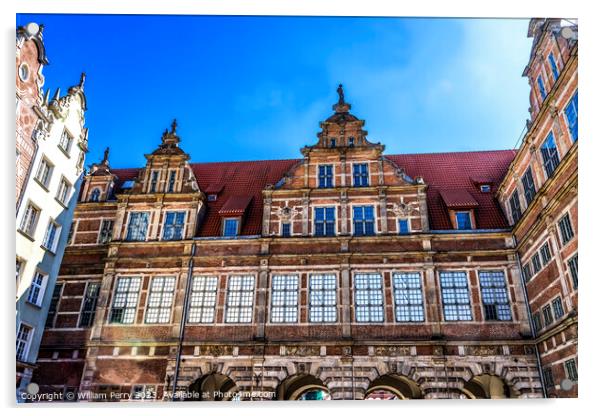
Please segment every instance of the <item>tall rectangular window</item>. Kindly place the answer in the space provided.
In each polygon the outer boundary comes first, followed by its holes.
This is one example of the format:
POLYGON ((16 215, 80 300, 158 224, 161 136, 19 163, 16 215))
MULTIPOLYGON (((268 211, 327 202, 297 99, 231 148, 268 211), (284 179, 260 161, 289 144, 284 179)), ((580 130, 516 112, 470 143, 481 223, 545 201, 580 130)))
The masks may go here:
POLYGON ((546 241, 542 246, 540 249, 540 253, 543 265, 544 265, 548 264, 551 260, 551 253, 549 245, 550 244, 546 241))
POLYGON ((29 289, 28 298, 28 302, 38 306, 42 306, 44 296, 47 284, 48 276, 40 272, 36 272, 29 289))
POLYGON ((169 193, 173 193, 175 189, 176 177, 177 172, 174 170, 173 170, 169 172, 168 187, 167 192, 169 193))
POLYGON ((521 179, 523 187, 525 198, 528 206, 532 202, 535 196, 536 192, 534 181, 533 179, 531 167, 529 167, 525 172, 521 179))
POLYGON ((215 312, 217 297, 218 276, 194 276, 192 283, 188 321, 190 323, 213 323, 215 318, 215 312))
POLYGON ((565 245, 574 237, 574 234, 569 215, 567 212, 560 220, 558 224, 560 229, 562 244, 565 245))
POLYGON ((172 277, 154 277, 151 282, 149 296, 146 313, 145 323, 153 324, 154 323, 169 323, 171 319, 171 311, 175 287, 175 277, 171 276, 172 277))
POLYGON ((543 101, 545 100, 547 95, 543 80, 541 76, 538 76, 537 81, 538 86, 541 99, 543 101))
POLYGON ((59 146, 64 152, 69 153, 70 151, 73 140, 73 138, 69 132, 65 129, 64 129, 61 135, 60 141, 59 142, 59 146))
POLYGON ((540 331, 542 327, 541 318, 540 314, 537 312, 532 315, 532 316, 534 328, 536 332, 539 332, 540 331))
POLYGON ((336 275, 328 274, 318 274, 316 275, 310 275, 309 282, 309 321, 313 323, 328 322, 336 322, 337 318, 336 301, 337 297, 336 292, 336 275))
POLYGON ((568 261, 569 269, 573 285, 575 289, 578 287, 578 255, 576 254, 568 261))
POLYGON ((163 240, 181 240, 183 237, 184 226, 185 216, 186 212, 182 211, 180 212, 166 212, 163 230, 163 240))
POLYGON ((407 219, 398 219, 398 231, 400 235, 409 234, 409 220, 407 219))
POLYGON ((100 290, 100 282, 89 282, 87 285, 80 316, 79 327, 85 328, 93 325, 95 317, 96 308, 100 290))
POLYGON ((329 188, 333 187, 333 165, 318 165, 318 188, 329 188))
POLYGON ((53 169, 53 165, 49 161, 42 157, 40 164, 36 173, 35 179, 46 188, 48 188, 52 174, 53 169))
POLYGON ((515 224, 519 222, 522 214, 519 197, 518 190, 514 190, 514 191, 511 196, 510 201, 511 213, 513 221, 515 224))
POLYGON ((110 323, 130 324, 135 322, 136 315, 136 311, 138 303, 138 297, 141 284, 141 277, 119 277, 117 281, 113 302, 110 315, 110 323))
POLYGON ((54 327, 54 323, 57 312, 62 290, 64 285, 61 283, 57 283, 54 288, 53 291, 45 324, 45 328, 50 328, 54 327))
POLYGON ((354 278, 355 310, 355 314, 356 322, 384 322, 384 312, 383 295, 382 278, 380 274, 376 273, 370 274, 356 274, 354 278))
POLYGON ((58 245, 61 228, 54 220, 50 219, 45 235, 43 242, 43 247, 54 253, 58 245))
POLYGON ((335 236, 335 207, 315 207, 314 210, 314 236, 335 236))
POLYGON ((102 220, 99 235, 98 243, 101 244, 105 244, 109 243, 112 239, 113 226, 114 224, 113 220, 102 220))
POLYGON ((548 55, 548 59, 553 76, 555 82, 558 79, 559 73, 555 58, 554 57, 553 53, 551 53, 548 55))
POLYGON ((254 284, 255 282, 254 276, 230 276, 228 283, 228 288, 226 304, 226 323, 248 323, 252 322, 253 308, 254 284))
POLYGON ((130 215, 126 238, 127 241, 144 241, 146 238, 148 226, 149 214, 146 212, 131 212, 130 215))
POLYGON ((159 171, 152 171, 151 174, 151 180, 150 182, 149 193, 153 193, 157 192, 157 187, 158 181, 159 171))
POLYGON ((550 305, 547 305, 542 308, 542 311, 544 319, 544 323, 546 326, 550 325, 553 321, 552 311, 550 305))
POLYGON ((506 284, 504 273, 501 271, 479 271, 479 277, 482 297, 485 315, 486 320, 508 321, 512 319, 506 284))
POLYGON ((564 315, 564 311, 561 299, 560 297, 556 297, 552 302, 552 306, 554 311, 554 315, 555 319, 559 319, 564 315))
POLYGON ((273 275, 272 278, 271 315, 271 322, 276 323, 290 323, 297 322, 298 294, 298 275, 273 275))
POLYGON ((523 267, 523 272, 524 280, 527 282, 531 279, 532 275, 530 264, 531 263, 525 263, 523 267))
POLYGON ((440 278, 444 317, 446 321, 468 321, 472 320, 472 316, 470 300, 470 292, 468 287, 467 276, 465 272, 440 272, 440 278))
POLYGON ((552 371, 553 370, 549 367, 543 369, 543 373, 544 383, 545 387, 550 388, 555 386, 553 385, 555 385, 552 371))
POLYGON ((289 223, 282 223, 281 228, 281 236, 284 237, 290 237, 291 235, 291 224, 289 223))
POLYGON ((20 226, 20 230, 29 236, 33 237, 41 211, 36 207, 33 204, 29 203, 22 218, 20 226))
POLYGON ((541 269, 542 267, 540 257, 538 252, 535 252, 535 253, 533 256, 531 261, 533 270, 533 274, 534 274, 538 273, 541 269))
POLYGON ((395 307, 395 316, 397 322, 419 322, 424 321, 423 299, 422 292, 421 277, 420 273, 393 273, 393 284, 395 307))
POLYGON ((64 205, 68 205, 68 198, 70 193, 71 187, 71 186, 64 177, 62 177, 60 182, 59 187, 57 191, 56 199, 64 205))
POLYGON ((374 235, 375 233, 374 222, 375 224, 374 213, 374 206, 354 206, 353 211, 354 235, 359 236, 365 236, 374 235))
POLYGON ((353 166, 353 187, 364 187, 369 186, 369 172, 367 163, 354 163, 353 166))
POLYGON ((574 95, 569 102, 565 109, 565 115, 567 119, 569 131, 572 139, 575 142, 578 138, 578 91, 576 91, 574 95))
POLYGON ((568 359, 564 364, 565 368, 565 372, 567 376, 567 378, 573 381, 578 381, 578 379, 577 368, 575 359, 568 359))
POLYGON ((558 166, 560 162, 558 153, 556 145, 554 140, 554 136, 552 132, 550 132, 543 144, 541 146, 540 151, 542 155, 545 170, 548 178, 551 177, 558 166))
POLYGON ((458 231, 459 230, 468 230, 472 229, 472 225, 470 213, 468 212, 456 212, 455 214, 457 226, 458 231))
POLYGON ((72 221, 70 225, 68 233, 66 245, 70 245, 73 243, 73 239, 76 225, 76 221, 72 221))
POLYGON ((233 237, 238 235, 239 233, 239 220, 235 218, 226 218, 225 220, 224 218, 223 229, 223 235, 227 237, 233 237))
POLYGON ((20 323, 16 338, 16 359, 20 361, 25 361, 27 358, 27 353, 28 355, 31 340, 31 336, 34 330, 30 326, 20 323))

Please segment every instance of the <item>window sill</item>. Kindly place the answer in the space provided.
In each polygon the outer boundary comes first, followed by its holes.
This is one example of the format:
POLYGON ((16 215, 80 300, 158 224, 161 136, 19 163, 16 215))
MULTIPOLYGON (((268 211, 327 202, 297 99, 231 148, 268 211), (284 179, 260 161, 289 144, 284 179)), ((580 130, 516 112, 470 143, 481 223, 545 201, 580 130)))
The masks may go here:
POLYGON ((26 232, 20 229, 18 229, 17 232, 18 232, 23 236, 33 242, 35 239, 34 237, 30 235, 26 232))
POLYGON ((57 253, 53 250, 47 247, 42 244, 43 245, 40 245, 41 248, 49 254, 53 255, 54 257, 56 254, 57 253))
POLYGON ((57 146, 62 153, 69 159, 71 158, 70 153, 69 155, 70 149, 65 149, 59 144, 57 146))
POLYGON ((26 300, 26 303, 29 305, 38 309, 42 309, 42 305, 35 303, 32 302, 28 300, 26 300))
POLYGON ((39 184, 42 188, 44 190, 47 192, 49 192, 49 190, 47 186, 41 182, 38 178, 34 178, 34 181, 39 184))
POLYGON ((65 203, 59 199, 55 197, 55 201, 61 206, 65 209, 68 209, 67 205, 65 205, 65 203))

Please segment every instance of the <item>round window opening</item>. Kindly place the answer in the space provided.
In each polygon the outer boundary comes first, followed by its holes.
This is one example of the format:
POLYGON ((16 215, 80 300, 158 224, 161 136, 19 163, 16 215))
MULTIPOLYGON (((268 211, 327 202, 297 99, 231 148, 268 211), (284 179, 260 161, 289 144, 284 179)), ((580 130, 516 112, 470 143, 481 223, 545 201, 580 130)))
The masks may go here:
POLYGON ((321 389, 312 389, 307 391, 300 396, 299 396, 298 400, 330 400, 331 398, 329 393, 328 392, 321 389))
POLYGON ((22 81, 27 81, 29 77, 29 69, 27 65, 25 64, 21 64, 19 68, 19 76, 22 81))

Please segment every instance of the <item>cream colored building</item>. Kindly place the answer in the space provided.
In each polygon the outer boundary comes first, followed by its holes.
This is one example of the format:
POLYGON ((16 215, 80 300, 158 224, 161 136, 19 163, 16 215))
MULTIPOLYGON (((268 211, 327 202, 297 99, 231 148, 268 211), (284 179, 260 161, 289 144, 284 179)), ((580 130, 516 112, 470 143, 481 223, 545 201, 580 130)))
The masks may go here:
POLYGON ((31 169, 23 186, 21 200, 16 212, 16 339, 17 383, 20 388, 25 388, 29 383, 34 368, 52 297, 60 294, 53 293, 64 250, 68 242, 70 227, 79 190, 87 147, 87 130, 84 126, 86 105, 84 90, 85 75, 83 73, 79 84, 70 88, 63 97, 58 89, 53 98, 49 99, 48 94, 36 108, 39 118, 36 130, 37 149, 31 162, 31 169))

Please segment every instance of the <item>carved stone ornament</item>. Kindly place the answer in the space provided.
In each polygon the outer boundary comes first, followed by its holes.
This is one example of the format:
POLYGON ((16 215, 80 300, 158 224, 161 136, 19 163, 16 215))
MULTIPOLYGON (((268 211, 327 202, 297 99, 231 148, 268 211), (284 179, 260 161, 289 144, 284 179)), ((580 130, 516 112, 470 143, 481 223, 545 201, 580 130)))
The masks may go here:
POLYGON ((292 207, 293 208, 286 206, 288 207, 278 207, 276 211, 276 214, 281 221, 289 221, 294 218, 300 214, 301 214, 301 210, 300 208, 292 207))
POLYGON ((389 211, 394 212, 395 216, 399 218, 408 216, 413 213, 419 213, 418 204, 417 202, 407 203, 401 201, 399 204, 395 203, 392 204, 392 208, 389 208, 389 211))
POLYGON ((304 345, 290 345, 286 346, 282 349, 283 355, 288 356, 318 356, 320 353, 320 346, 304 345))
POLYGON ((482 356, 493 355, 502 355, 503 353, 501 346, 495 345, 479 345, 477 346, 473 345, 465 346, 465 353, 468 355, 482 356))
POLYGON ((374 354, 377 356, 405 356, 411 354, 411 350, 410 346, 374 346, 374 354))
POLYGON ((199 355, 208 356, 213 356, 215 357, 232 355, 233 351, 233 347, 226 345, 204 345, 199 347, 199 355))

